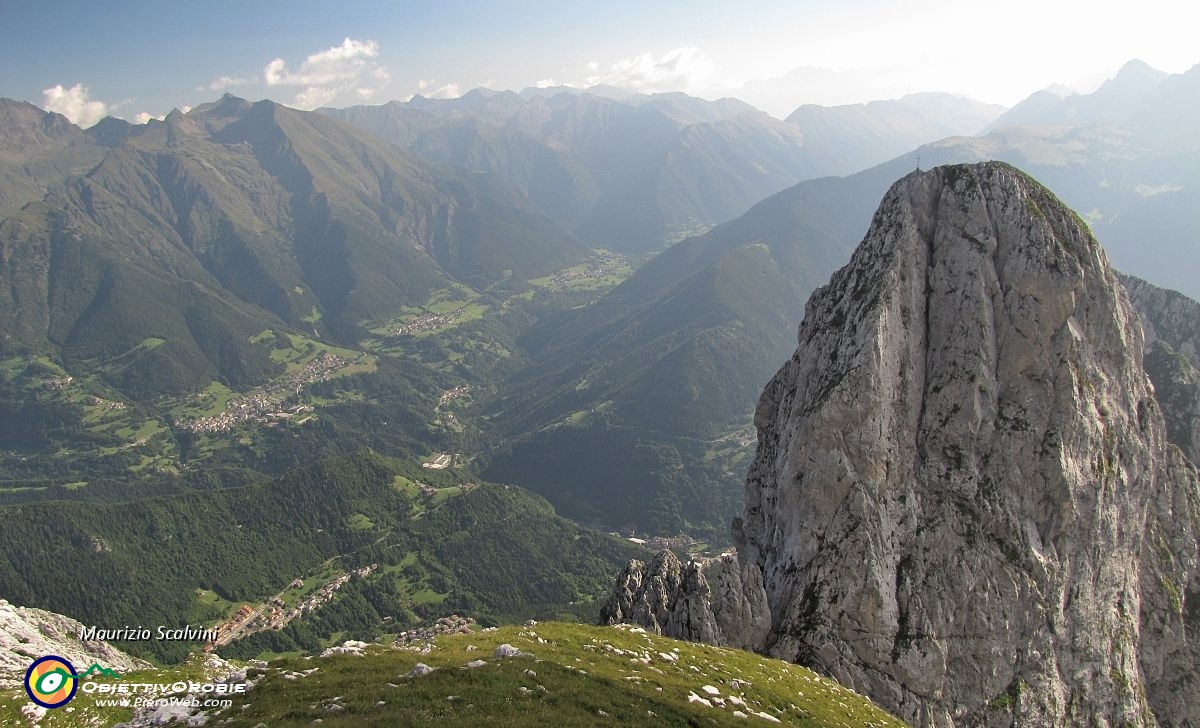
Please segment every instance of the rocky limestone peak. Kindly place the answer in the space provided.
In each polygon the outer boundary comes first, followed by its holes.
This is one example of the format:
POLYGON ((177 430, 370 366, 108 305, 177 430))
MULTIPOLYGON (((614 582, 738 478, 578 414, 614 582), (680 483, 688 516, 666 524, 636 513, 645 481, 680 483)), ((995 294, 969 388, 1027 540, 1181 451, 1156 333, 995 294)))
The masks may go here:
MULTIPOLYGON (((917 726, 1200 725, 1200 580, 1197 576, 1200 494, 1195 467, 1166 438, 1164 419, 1143 365, 1143 332, 1126 294, 1085 224, 1038 183, 1008 165, 984 162, 911 173, 888 191, 853 259, 809 300, 796 352, 765 389, 755 415, 759 447, 746 479, 744 516, 733 523, 738 558, 717 568, 740 584, 734 604, 764 605, 724 633, 768 622, 763 639, 743 645, 822 670, 917 726)), ((706 622, 683 578, 677 591, 654 599, 669 604, 689 603, 693 624, 706 622)), ((710 562, 693 579, 711 587, 710 562)), ((712 618, 728 608, 709 593, 712 618)))
POLYGON ((1142 364, 1143 336, 1136 316, 1088 227, 1040 185, 1008 165, 989 163, 910 174, 887 193, 852 261, 809 300, 796 353, 768 385, 755 414, 760 443, 747 479, 744 517, 734 525, 741 559, 759 566, 772 619, 765 649, 777 656, 817 666, 918 725, 1149 725, 1200 721, 1200 683, 1197 679, 1200 588, 1196 575, 1200 493, 1194 468, 1166 441, 1163 420, 1142 364))

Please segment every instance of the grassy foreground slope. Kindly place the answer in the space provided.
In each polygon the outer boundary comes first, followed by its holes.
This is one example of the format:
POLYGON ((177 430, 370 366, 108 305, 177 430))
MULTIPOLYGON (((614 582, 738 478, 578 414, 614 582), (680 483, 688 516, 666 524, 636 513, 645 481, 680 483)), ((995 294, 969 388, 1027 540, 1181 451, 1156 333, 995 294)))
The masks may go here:
MULTIPOLYGON (((429 651, 368 646, 363 654, 279 660, 249 672, 256 685, 230 707, 209 716, 208 725, 245 726, 323 726, 447 726, 742 725, 769 724, 852 727, 905 725, 857 694, 802 667, 751 653, 673 640, 621 625, 615 628, 558 623, 543 623, 525 627, 503 627, 495 631, 438 637, 429 651), (501 644, 510 644, 528 655, 503 659, 494 656, 501 644), (408 677, 418 661, 435 669, 429 675, 408 677), (469 669, 465 664, 480 659, 487 664, 469 669)), ((94 706, 88 696, 76 697, 74 712, 53 711, 40 722, 44 728, 90 725, 104 726, 129 717, 130 710, 94 706)), ((0 693, 0 722, 17 719, 21 699, 0 693)))

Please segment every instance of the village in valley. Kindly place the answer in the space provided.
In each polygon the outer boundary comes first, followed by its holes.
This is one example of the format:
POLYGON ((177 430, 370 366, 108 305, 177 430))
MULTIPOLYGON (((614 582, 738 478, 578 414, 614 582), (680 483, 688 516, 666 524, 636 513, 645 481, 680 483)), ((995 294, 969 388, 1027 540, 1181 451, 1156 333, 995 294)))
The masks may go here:
POLYGON ((531 285, 558 290, 570 289, 591 290, 602 290, 616 285, 629 276, 632 271, 632 263, 629 258, 606 250, 595 250, 591 261, 564 269, 546 277, 530 280, 531 285))
POLYGON ((353 361, 330 351, 323 351, 297 371, 286 375, 248 393, 230 399, 220 413, 214 415, 183 419, 176 422, 176 428, 197 433, 211 433, 226 432, 246 422, 269 426, 295 418, 295 424, 303 424, 312 418, 313 407, 295 401, 306 386, 332 379, 340 372, 353 365, 366 363, 368 355, 360 353, 353 361))
POLYGON ((462 319, 468 310, 465 306, 450 312, 441 314, 427 311, 409 318, 403 323, 390 329, 389 333, 393 336, 400 336, 421 333, 431 333, 452 325, 462 319))
POLYGON ((304 579, 296 578, 282 591, 270 598, 266 603, 255 606, 244 604, 226 621, 216 625, 217 639, 204 647, 206 652, 261 631, 282 629, 293 620, 312 613, 332 600, 337 592, 349 582, 352 577, 364 578, 370 575, 380 567, 377 563, 348 572, 336 572, 333 578, 311 591, 290 606, 287 599, 303 592, 306 585, 304 579))

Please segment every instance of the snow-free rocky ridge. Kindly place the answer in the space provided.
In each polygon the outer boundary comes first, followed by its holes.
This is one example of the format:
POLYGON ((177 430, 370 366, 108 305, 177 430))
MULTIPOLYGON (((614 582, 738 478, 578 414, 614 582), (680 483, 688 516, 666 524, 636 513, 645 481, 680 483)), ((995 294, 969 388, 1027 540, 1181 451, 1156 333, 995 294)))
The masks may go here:
POLYGON ((707 639, 706 626, 720 625, 716 639, 817 668, 920 726, 1200 725, 1200 582, 1197 578, 1200 490, 1195 467, 1167 440, 1163 416, 1143 367, 1143 330, 1102 249, 1081 220, 1035 181, 1006 164, 986 163, 911 173, 890 188, 853 260, 808 302, 796 352, 766 387, 755 414, 759 445, 746 481, 744 514, 733 525, 738 556, 680 569, 696 576, 676 579, 665 560, 627 567, 604 617, 638 621, 677 638, 707 639), (738 620, 705 574, 710 571, 741 581, 734 604, 766 605, 738 620))

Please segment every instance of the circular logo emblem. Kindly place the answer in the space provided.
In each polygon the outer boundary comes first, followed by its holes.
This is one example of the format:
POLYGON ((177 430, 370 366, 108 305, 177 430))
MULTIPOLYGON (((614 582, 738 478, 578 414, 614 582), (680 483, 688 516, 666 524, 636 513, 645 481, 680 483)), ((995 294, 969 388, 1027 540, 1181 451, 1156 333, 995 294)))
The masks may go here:
POLYGON ((63 706, 74 697, 78 687, 78 683, 73 666, 63 658, 51 655, 42 657, 33 662, 27 670, 24 682, 25 691, 33 702, 45 708, 51 709, 63 706))

